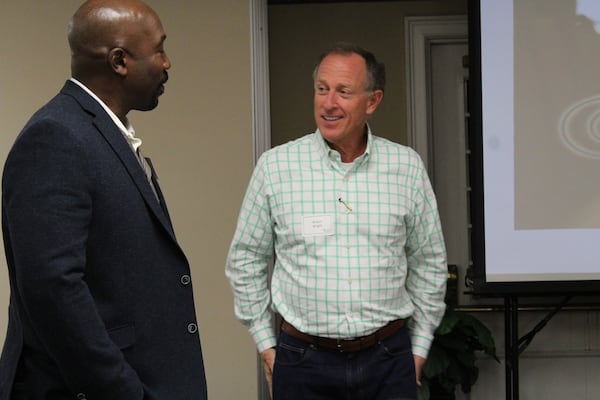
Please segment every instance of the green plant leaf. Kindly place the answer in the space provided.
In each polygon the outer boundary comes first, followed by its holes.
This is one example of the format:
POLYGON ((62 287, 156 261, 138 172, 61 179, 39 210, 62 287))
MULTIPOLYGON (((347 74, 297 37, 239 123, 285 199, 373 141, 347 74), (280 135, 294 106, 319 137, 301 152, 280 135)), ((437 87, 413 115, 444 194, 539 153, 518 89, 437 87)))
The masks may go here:
POLYGON ((444 326, 444 329, 437 328, 436 335, 443 335, 451 333, 455 335, 471 338, 468 344, 473 350, 481 350, 486 354, 493 357, 499 363, 496 353, 495 343, 491 332, 484 324, 471 314, 463 312, 449 311, 444 317, 440 326, 444 326), (447 319, 447 324, 443 321, 447 319))
POLYGON ((423 368, 423 373, 428 377, 433 377, 438 375, 444 372, 448 367, 450 362, 449 357, 445 350, 438 346, 432 346, 429 353, 427 360, 423 368))
POLYGON ((459 332, 454 332, 444 335, 440 335, 436 336, 434 340, 438 342, 436 343, 443 348, 453 352, 462 352, 469 351, 467 337, 459 332))
POLYGON ((464 368, 470 369, 475 367, 475 363, 477 358, 473 352, 466 352, 464 353, 458 353, 456 354, 456 358, 464 368))
POLYGON ((457 323, 460 321, 460 316, 457 312, 447 311, 439 325, 435 333, 439 335, 444 335, 452 331, 457 323))
POLYGON ((424 379, 430 385, 434 383, 442 387, 448 392, 452 392, 459 384, 463 393, 469 393, 479 376, 479 371, 476 365, 477 359, 477 352, 483 352, 491 356, 498 362, 494 340, 490 330, 474 316, 468 313, 448 309, 435 333, 431 348, 423 370, 424 379))

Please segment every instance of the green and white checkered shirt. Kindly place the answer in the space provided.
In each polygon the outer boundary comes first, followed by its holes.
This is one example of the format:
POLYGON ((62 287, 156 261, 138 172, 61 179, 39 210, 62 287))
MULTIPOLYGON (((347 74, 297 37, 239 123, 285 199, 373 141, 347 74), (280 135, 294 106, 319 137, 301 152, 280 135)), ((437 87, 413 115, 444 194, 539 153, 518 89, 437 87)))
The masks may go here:
POLYGON ((414 150, 368 133, 367 150, 349 167, 343 164, 339 153, 329 147, 318 131, 265 152, 257 163, 241 208, 237 228, 229 251, 226 269, 234 294, 236 315, 248 328, 260 351, 276 345, 276 337, 271 322, 270 307, 300 331, 313 335, 336 338, 352 338, 370 334, 393 320, 411 317, 409 324, 414 354, 426 357, 436 328, 443 316, 447 271, 445 247, 434 194, 423 163, 414 150), (274 257, 275 262, 269 292, 268 267, 274 257))

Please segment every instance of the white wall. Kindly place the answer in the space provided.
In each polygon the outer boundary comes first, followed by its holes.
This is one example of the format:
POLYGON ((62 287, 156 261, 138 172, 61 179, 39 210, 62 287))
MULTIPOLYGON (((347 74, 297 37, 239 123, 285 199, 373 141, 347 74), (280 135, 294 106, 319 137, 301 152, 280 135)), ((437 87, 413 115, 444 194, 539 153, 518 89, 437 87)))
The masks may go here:
MULTIPOLYGON (((600 396, 600 313, 596 310, 569 310, 570 304, 566 309, 556 314, 536 336, 519 358, 519 388, 520 400, 597 400, 600 396)), ((474 314, 484 321, 494 334, 501 363, 499 364, 490 358, 483 358, 478 361, 480 369, 480 378, 469 397, 459 393, 458 399, 487 400, 505 400, 504 324, 502 312, 481 312, 474 314)), ((519 311, 519 337, 528 333, 547 316, 551 309, 542 311, 534 309, 519 311)))
MULTIPOLYGON (((161 186, 167 199, 177 236, 190 261, 208 381, 210 398, 216 400, 257 399, 257 389, 255 348, 246 330, 234 318, 231 292, 224 275, 224 262, 245 188, 252 170, 249 0, 206 0, 199 2, 180 0, 148 0, 160 16, 167 34, 166 50, 173 64, 166 90, 157 109, 149 113, 131 112, 130 118, 144 143, 145 153, 151 157, 161 179, 161 186)), ((4 163, 8 149, 29 116, 59 90, 69 75, 69 53, 66 38, 66 24, 81 1, 77 0, 0 0, 0 122, 0 163, 4 163)), ((5 258, 0 256, 0 342, 5 336, 9 290, 5 258)))

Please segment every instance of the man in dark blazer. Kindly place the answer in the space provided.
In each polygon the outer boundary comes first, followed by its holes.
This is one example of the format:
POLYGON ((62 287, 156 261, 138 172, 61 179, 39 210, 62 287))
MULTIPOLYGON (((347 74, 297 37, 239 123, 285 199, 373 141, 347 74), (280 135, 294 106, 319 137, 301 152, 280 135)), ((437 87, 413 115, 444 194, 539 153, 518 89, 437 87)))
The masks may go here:
POLYGON ((0 399, 57 400, 69 399, 112 400, 198 400, 207 398, 205 376, 188 262, 176 240, 158 180, 146 161, 137 156, 140 140, 136 138, 126 115, 131 110, 151 110, 157 106, 171 65, 163 46, 165 34, 159 18, 150 7, 138 0, 89 0, 79 8, 70 22, 68 37, 72 55, 72 77, 57 96, 34 115, 17 138, 5 164, 2 186, 2 227, 11 287, 8 333, 0 360, 0 399))

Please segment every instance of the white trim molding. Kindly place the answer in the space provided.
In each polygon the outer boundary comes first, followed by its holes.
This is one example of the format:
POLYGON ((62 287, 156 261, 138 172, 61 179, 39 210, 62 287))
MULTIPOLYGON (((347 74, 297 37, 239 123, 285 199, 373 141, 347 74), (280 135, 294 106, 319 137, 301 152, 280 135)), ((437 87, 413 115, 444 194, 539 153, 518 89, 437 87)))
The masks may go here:
MULTIPOLYGON (((267 0, 249 0, 250 12, 251 86, 252 116, 253 162, 256 163, 263 152, 271 148, 271 144, 269 74, 268 7, 267 0)), ((256 364, 258 389, 257 398, 261 400, 270 400, 270 391, 264 376, 261 357, 257 354, 256 364)))
POLYGON ((269 72, 268 37, 268 9, 267 0, 250 0, 251 78, 252 104, 252 126, 254 163, 256 163, 261 154, 271 147, 270 116, 269 72))
POLYGON ((407 130, 408 144, 418 152, 426 165, 430 166, 430 135, 431 117, 429 101, 429 58, 431 46, 435 44, 463 41, 468 35, 468 24, 466 16, 429 16, 425 17, 405 17, 405 42, 407 65, 406 83, 407 89, 407 130))

